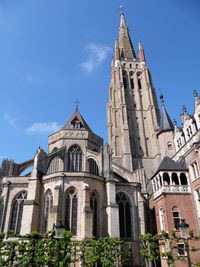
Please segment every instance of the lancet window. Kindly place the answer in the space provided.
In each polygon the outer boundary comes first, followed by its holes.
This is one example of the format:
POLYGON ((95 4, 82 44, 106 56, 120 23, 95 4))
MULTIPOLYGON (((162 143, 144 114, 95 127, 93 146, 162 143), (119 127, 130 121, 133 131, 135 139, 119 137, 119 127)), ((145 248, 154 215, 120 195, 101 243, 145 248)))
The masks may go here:
POLYGON ((77 206, 78 204, 77 193, 75 189, 75 188, 72 187, 67 190, 66 199, 66 201, 65 224, 66 229, 70 231, 74 235, 76 235, 77 229, 77 206))
POLYGON ((120 233, 120 237, 126 239, 126 238, 130 238, 132 237, 131 226, 131 207, 129 199, 127 195, 121 192, 119 193, 118 193, 116 197, 116 201, 119 207, 119 219, 120 233))
POLYGON ((98 166, 96 162, 93 158, 89 158, 88 161, 88 171, 93 174, 98 175, 99 175, 99 171, 98 166))
POLYGON ((132 72, 130 72, 130 81, 131 89, 134 89, 134 75, 133 77, 134 73, 132 72))
POLYGON ((53 196, 51 190, 47 190, 47 192, 45 194, 45 201, 44 216, 44 232, 47 232, 48 228, 48 224, 49 216, 50 211, 53 205, 53 196))
POLYGON ((9 229, 13 231, 17 234, 19 234, 21 229, 22 216, 23 212, 24 201, 26 200, 27 196, 27 192, 23 191, 24 192, 19 193, 14 200, 12 204, 11 215, 10 225, 9 229))
POLYGON ((98 200, 97 195, 94 191, 91 195, 90 200, 90 207, 92 211, 92 235, 95 237, 99 236, 98 235, 98 200))

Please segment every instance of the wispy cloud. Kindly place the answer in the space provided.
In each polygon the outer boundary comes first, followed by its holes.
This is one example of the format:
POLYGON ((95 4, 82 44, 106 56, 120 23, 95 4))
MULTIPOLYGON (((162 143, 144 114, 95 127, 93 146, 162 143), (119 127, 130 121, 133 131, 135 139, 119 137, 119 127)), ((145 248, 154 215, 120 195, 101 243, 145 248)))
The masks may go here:
POLYGON ((61 128, 62 126, 60 125, 56 122, 37 122, 25 129, 25 132, 29 134, 37 134, 48 133, 55 132, 61 128))
POLYGON ((107 46, 100 46, 93 43, 91 43, 86 46, 86 50, 88 51, 88 59, 85 61, 81 63, 81 66, 84 71, 88 73, 91 73, 94 69, 95 67, 99 67, 106 58, 109 53, 111 50, 111 48, 107 46))
POLYGON ((7 114, 4 114, 4 120, 7 121, 10 126, 15 127, 17 126, 16 123, 18 120, 18 118, 16 118, 12 117, 9 113, 5 113, 7 114))

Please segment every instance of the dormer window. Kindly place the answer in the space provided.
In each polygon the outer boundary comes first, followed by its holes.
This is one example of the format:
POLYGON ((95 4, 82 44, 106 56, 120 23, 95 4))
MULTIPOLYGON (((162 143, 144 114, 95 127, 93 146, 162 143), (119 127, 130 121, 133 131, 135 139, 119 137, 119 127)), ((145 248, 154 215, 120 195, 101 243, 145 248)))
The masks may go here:
POLYGON ((71 121, 71 128, 74 129, 79 129, 83 128, 83 126, 79 119, 76 117, 71 121))

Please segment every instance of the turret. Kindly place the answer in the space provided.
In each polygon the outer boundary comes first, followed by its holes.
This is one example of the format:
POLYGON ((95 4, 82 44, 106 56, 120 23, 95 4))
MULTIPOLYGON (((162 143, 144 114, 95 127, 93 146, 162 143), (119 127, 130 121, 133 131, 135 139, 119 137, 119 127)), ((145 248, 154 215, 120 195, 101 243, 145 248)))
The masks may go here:
POLYGON ((162 94, 160 97, 160 98, 162 106, 162 110, 160 124, 159 130, 157 134, 160 146, 161 157, 167 156, 171 157, 173 156, 175 152, 174 140, 174 126, 166 110, 164 102, 164 98, 162 94))

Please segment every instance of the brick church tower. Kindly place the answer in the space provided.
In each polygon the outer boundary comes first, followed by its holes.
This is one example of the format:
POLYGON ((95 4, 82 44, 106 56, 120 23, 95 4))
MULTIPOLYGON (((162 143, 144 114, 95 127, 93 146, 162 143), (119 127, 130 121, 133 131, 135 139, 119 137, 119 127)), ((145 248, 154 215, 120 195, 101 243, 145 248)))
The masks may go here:
POLYGON ((157 141, 156 131, 159 126, 159 112, 155 90, 152 83, 150 71, 147 66, 144 51, 140 42, 139 43, 139 51, 137 57, 133 47, 128 28, 125 21, 123 12, 120 17, 119 36, 115 43, 114 57, 111 66, 111 79, 109 91, 109 101, 107 109, 108 119, 108 141, 113 151, 113 165, 116 169, 122 167, 131 172, 141 168, 145 169, 148 179, 151 176, 158 165, 159 158, 158 139, 157 141))

